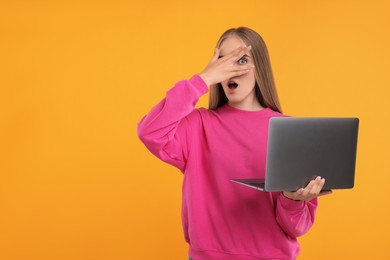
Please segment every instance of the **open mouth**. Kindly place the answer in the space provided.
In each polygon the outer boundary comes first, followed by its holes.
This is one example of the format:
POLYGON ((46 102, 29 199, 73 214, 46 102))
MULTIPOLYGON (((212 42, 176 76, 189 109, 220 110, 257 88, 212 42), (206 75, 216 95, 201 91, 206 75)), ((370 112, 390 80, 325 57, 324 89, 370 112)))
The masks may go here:
POLYGON ((232 90, 237 88, 238 86, 238 84, 237 83, 233 81, 229 81, 228 84, 229 89, 231 89, 232 90))

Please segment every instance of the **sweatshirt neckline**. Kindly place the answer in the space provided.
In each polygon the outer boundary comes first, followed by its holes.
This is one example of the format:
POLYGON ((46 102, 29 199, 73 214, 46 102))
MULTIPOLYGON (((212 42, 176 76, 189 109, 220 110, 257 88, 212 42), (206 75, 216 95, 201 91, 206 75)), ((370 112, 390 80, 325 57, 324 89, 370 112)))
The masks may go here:
POLYGON ((272 111, 271 109, 267 107, 260 110, 251 111, 249 110, 244 110, 230 106, 227 104, 225 104, 221 109, 226 111, 230 113, 232 113, 244 115, 260 115, 267 114, 272 111))

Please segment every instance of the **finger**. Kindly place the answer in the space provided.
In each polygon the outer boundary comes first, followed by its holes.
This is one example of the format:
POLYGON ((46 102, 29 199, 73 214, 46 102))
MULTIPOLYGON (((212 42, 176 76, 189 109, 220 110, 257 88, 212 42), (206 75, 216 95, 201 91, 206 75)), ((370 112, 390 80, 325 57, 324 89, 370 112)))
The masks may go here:
POLYGON ((251 71, 251 69, 245 69, 241 70, 231 71, 229 74, 229 78, 237 77, 245 74, 251 71))
POLYGON ((239 50, 236 54, 231 57, 231 58, 232 61, 236 61, 243 57, 245 54, 249 53, 249 52, 251 48, 251 46, 244 46, 243 48, 239 50))
POLYGON ((306 197, 309 193, 314 185, 315 181, 313 180, 311 181, 310 181, 308 185, 305 187, 303 192, 302 195, 306 197))
POLYGON ((236 61, 240 58, 251 49, 251 46, 246 46, 244 45, 237 48, 223 57, 224 59, 229 60, 236 61))
POLYGON ((214 54, 211 60, 212 61, 216 61, 218 59, 220 51, 217 47, 214 52, 214 54))
POLYGON ((320 194, 321 191, 324 186, 325 183, 325 179, 323 178, 322 177, 318 186, 318 189, 317 194, 320 194))
POLYGON ((228 70, 229 70, 233 72, 234 71, 250 70, 254 68, 255 66, 252 64, 248 64, 246 65, 234 66, 228 67, 227 71, 228 70))
POLYGON ((319 175, 315 180, 315 183, 310 192, 310 194, 314 196, 318 196, 318 194, 319 194, 321 190, 324 185, 324 180, 323 182, 324 178, 323 180, 319 175))
POLYGON ((319 176, 317 176, 316 179, 313 180, 309 182, 309 183, 305 188, 302 195, 306 197, 310 196, 309 195, 309 194, 312 195, 315 191, 318 185, 318 183, 321 179, 321 177, 319 176))
POLYGON ((246 46, 245 45, 241 45, 243 46, 240 46, 228 53, 224 56, 219 59, 222 61, 227 60, 229 59, 237 53, 242 49, 246 46))

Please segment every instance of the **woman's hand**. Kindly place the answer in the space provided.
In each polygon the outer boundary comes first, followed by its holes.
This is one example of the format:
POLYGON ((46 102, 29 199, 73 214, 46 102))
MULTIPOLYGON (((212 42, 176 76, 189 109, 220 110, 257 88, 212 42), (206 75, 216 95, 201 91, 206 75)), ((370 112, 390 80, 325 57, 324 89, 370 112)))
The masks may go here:
POLYGON ((319 176, 314 180, 310 181, 308 185, 304 188, 302 188, 295 192, 283 192, 283 195, 288 198, 294 200, 305 201, 309 201, 319 196, 330 194, 333 192, 331 191, 332 190, 320 192, 323 187, 325 183, 325 179, 324 179, 319 176))
POLYGON ((255 65, 250 64, 239 66, 234 66, 235 62, 236 62, 243 56, 251 50, 251 46, 241 46, 231 52, 223 57, 219 58, 219 48, 216 49, 212 58, 210 62, 202 72, 198 74, 205 82, 209 86, 214 85, 228 79, 242 75, 249 72, 255 65))

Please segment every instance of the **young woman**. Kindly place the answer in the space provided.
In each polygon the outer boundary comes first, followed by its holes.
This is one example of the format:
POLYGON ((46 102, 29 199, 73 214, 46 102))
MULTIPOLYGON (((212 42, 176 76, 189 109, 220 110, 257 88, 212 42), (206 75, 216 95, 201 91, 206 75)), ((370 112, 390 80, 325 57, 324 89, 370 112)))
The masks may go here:
POLYGON ((295 192, 271 193, 262 192, 232 183, 229 179, 238 178, 264 178, 269 118, 282 116, 266 45, 258 33, 245 27, 227 30, 218 41, 216 50, 210 62, 202 72, 194 75, 188 80, 179 81, 167 93, 166 97, 149 112, 138 125, 138 135, 149 150, 160 159, 178 168, 184 175, 183 186, 182 221, 185 237, 190 247, 188 252, 191 260, 228 260, 295 259, 300 252, 297 237, 306 233, 313 224, 317 205, 317 200, 325 180, 320 177, 310 182, 307 186, 295 192), (209 109, 194 109, 198 99, 210 90, 209 109))

